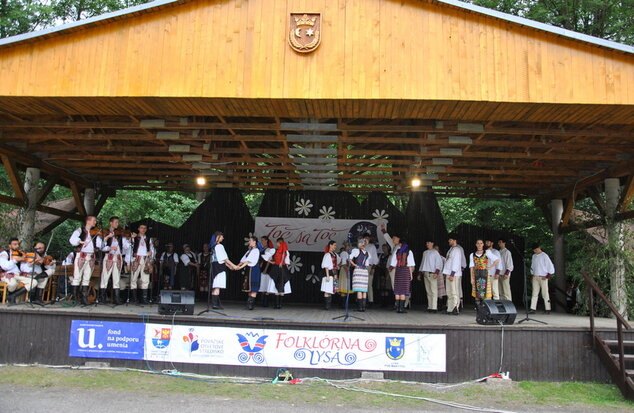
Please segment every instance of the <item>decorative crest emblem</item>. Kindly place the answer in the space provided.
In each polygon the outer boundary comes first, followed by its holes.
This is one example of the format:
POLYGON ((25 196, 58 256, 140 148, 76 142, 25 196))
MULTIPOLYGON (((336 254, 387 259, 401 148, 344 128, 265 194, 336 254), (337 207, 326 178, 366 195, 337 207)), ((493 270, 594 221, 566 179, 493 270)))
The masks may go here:
POLYGON ((289 43, 292 49, 300 53, 308 53, 313 51, 319 46, 321 39, 321 17, 320 13, 291 13, 290 16, 289 43))

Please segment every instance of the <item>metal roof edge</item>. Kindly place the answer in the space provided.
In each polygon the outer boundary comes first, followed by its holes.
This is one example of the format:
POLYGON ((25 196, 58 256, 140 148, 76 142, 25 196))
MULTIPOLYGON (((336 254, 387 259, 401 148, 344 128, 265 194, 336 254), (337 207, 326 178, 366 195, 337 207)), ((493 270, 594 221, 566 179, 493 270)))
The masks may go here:
POLYGON ((572 39, 627 53, 634 54, 634 46, 624 44, 599 38, 548 24, 513 15, 495 10, 457 0, 433 0, 435 3, 444 4, 458 8, 467 10, 488 16, 518 24, 572 39))

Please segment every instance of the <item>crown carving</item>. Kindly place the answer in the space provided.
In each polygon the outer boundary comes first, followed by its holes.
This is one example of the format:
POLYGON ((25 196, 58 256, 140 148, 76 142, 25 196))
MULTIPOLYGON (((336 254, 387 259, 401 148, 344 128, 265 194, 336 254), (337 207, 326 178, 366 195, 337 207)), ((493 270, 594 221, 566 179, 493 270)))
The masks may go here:
POLYGON ((314 26, 316 21, 316 17, 310 18, 309 18, 307 14, 304 14, 301 18, 297 18, 297 17, 294 18, 297 26, 314 26))

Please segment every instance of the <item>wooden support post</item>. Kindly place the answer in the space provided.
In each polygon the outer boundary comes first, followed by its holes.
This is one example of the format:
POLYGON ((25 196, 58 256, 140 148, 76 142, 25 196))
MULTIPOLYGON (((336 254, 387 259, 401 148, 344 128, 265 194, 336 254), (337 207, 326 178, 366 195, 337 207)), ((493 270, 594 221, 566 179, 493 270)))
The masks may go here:
POLYGON ((605 202, 601 197, 600 193, 596 186, 590 186, 587 190, 587 192, 589 196, 593 201, 599 212, 602 216, 606 215, 606 209, 605 202))
POLYGON ((16 197, 23 202, 26 202, 26 195, 22 184, 19 175, 18 170, 15 163, 12 158, 6 155, 1 155, 2 161, 14 191, 16 197))
POLYGON ((617 206, 617 211, 624 212, 626 211, 632 201, 634 197, 634 175, 630 175, 626 180, 622 193, 617 206))
POLYGON ((91 188, 86 188, 84 192, 84 198, 83 202, 84 208, 86 215, 95 215, 95 197, 96 193, 95 189, 91 188))
POLYGON ((57 176, 51 176, 47 181, 47 182, 44 187, 40 190, 37 201, 37 205, 41 205, 52 190, 55 186, 59 180, 57 176))
POLYGON ((607 211, 606 222, 606 230, 608 242, 609 253, 610 297, 612 302, 620 314, 627 319, 627 296, 625 264, 620 253, 624 246, 623 231, 622 224, 614 221, 620 198, 620 182, 618 178, 605 178, 606 209, 607 211))
POLYGON ((83 200, 80 192, 79 188, 75 182, 71 181, 69 183, 70 190, 71 188, 72 193, 78 213, 83 216, 87 215, 83 200))
POLYGON ((560 227, 566 226, 569 224, 572 213, 574 208, 575 200, 575 194, 574 191, 566 201, 565 207, 562 214, 561 220, 559 224, 560 227))
POLYGON ((36 210, 39 191, 40 169, 28 167, 26 171, 24 183, 24 192, 26 195, 26 203, 23 209, 18 238, 20 239, 22 248, 27 251, 31 251, 34 237, 36 214, 36 210))
POLYGON ((564 234, 561 232, 560 227, 564 213, 563 201, 560 199, 553 199, 551 202, 551 217, 553 237, 553 258, 555 269, 556 277, 554 277, 555 289, 555 300, 551 300, 551 304, 555 304, 555 308, 557 302, 564 303, 567 301, 564 293, 566 289, 565 254, 564 249, 564 234))

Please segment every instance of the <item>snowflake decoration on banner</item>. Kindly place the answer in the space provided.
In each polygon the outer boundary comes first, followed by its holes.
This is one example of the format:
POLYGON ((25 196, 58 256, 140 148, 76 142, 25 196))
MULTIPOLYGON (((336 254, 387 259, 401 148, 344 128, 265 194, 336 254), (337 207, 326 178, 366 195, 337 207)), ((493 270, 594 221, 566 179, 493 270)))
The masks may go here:
POLYGON ((311 265, 311 269, 310 273, 306 276, 305 280, 308 281, 312 282, 313 284, 317 283, 318 280, 319 282, 319 278, 317 274, 315 274, 315 266, 313 265, 311 265))
POLYGON ((296 202, 297 208, 296 206, 295 210, 299 215, 303 215, 308 216, 312 209, 313 205, 309 199, 303 199, 303 198, 299 200, 301 201, 296 202))
POLYGON ((330 205, 329 207, 323 206, 319 211, 321 215, 318 217, 322 220, 333 220, 336 212, 330 205))
POLYGON ((387 219, 389 216, 386 212, 385 210, 380 210, 380 212, 377 208, 372 214, 373 218, 377 220, 387 221, 387 219))
POLYGON ((290 260, 289 269, 291 274, 296 273, 294 272, 299 272, 301 268, 303 265, 303 263, 301 263, 301 258, 295 255, 293 255, 290 260))
POLYGON ((250 237, 251 237, 255 234, 251 232, 249 232, 249 236, 244 238, 244 245, 247 246, 248 246, 250 237))

